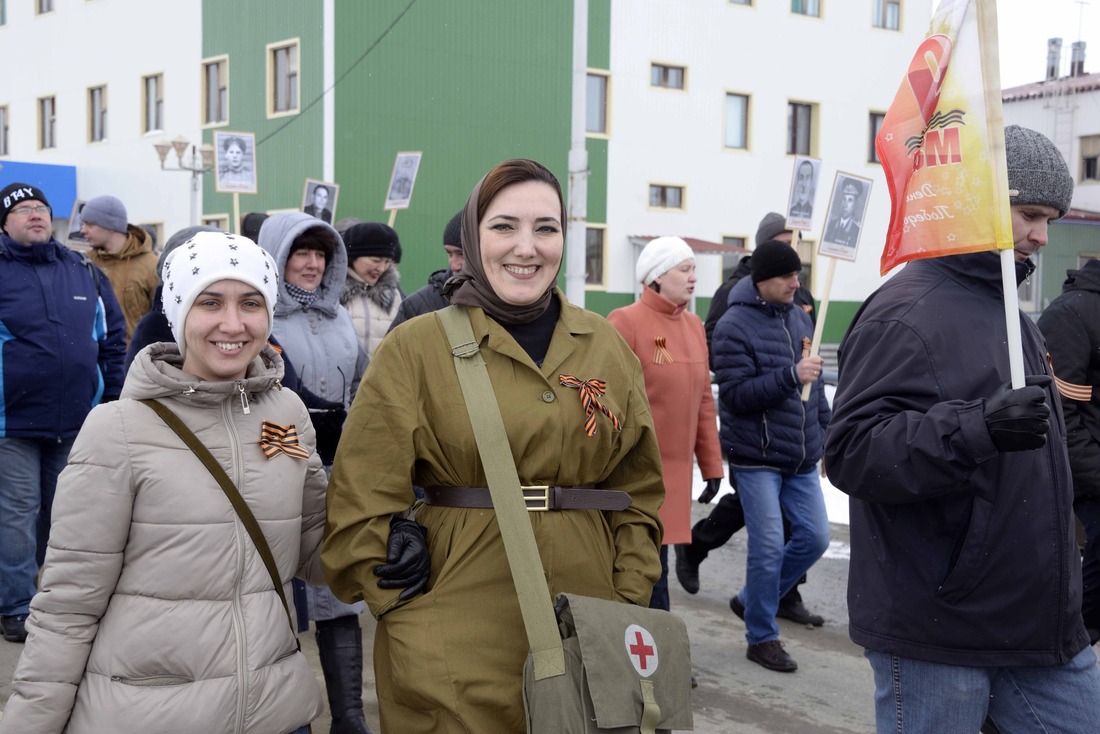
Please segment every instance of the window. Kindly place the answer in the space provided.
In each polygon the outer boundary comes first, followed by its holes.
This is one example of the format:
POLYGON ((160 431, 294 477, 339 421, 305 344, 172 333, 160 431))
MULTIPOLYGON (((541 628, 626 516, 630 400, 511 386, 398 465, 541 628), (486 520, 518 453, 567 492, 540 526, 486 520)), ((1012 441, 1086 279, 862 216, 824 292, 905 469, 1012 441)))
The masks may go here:
POLYGON ((159 74, 142 77, 142 103, 143 111, 142 132, 147 133, 163 130, 163 75, 159 74))
POLYGON ((606 229, 601 226, 588 226, 586 230, 585 281, 585 285, 602 286, 605 282, 604 268, 605 260, 605 239, 606 229))
POLYGON ((791 0, 791 13, 820 17, 820 0, 791 0))
POLYGON ((88 88, 88 142, 101 142, 106 139, 107 107, 106 97, 107 91, 105 86, 88 88))
POLYGON ((269 115, 277 115, 295 113, 299 108, 299 46, 297 41, 283 42, 268 45, 269 115))
POLYGON ((221 58, 203 62, 203 82, 204 86, 203 107, 203 121, 205 125, 228 123, 228 57, 221 58))
POLYGON ((223 214, 221 215, 206 215, 202 217, 202 224, 223 231, 228 232, 229 222, 229 218, 227 214, 223 214))
POLYGON ((876 112, 869 112, 869 135, 868 162, 873 163, 881 163, 875 145, 876 138, 884 120, 885 114, 876 112))
POLYGON ((738 4, 742 5, 751 6, 752 4, 752 0, 729 0, 731 4, 738 4))
POLYGON ((890 30, 899 30, 900 16, 900 8, 901 0, 873 0, 873 26, 879 28, 890 30))
MULTIPOLYGON (((722 266, 722 280, 723 282, 731 277, 740 261, 746 254, 724 254, 721 256, 722 266)), ((747 241, 747 238, 743 236, 722 236, 722 244, 745 249, 747 241)))
POLYGON ((685 67, 663 65, 655 63, 651 65, 651 86, 675 89, 685 89, 685 84, 686 71, 685 67))
POLYGON ((54 9, 54 5, 53 0, 36 0, 36 14, 43 14, 52 12, 54 9))
POLYGON ((2 106, 0 109, 0 156, 9 155, 9 120, 8 107, 2 106))
POLYGON ((684 189, 680 186, 672 186, 666 185, 650 184, 649 189, 649 206, 654 208, 683 209, 683 197, 684 189))
POLYGON ((6 0, 0 0, 0 26, 6 25, 6 0))
POLYGON ((1080 178, 1081 182, 1090 181, 1100 181, 1100 134, 1091 136, 1082 136, 1079 140, 1081 160, 1081 171, 1080 178))
POLYGON ((726 148, 748 149, 748 128, 749 96, 735 93, 726 93, 725 123, 725 137, 724 144, 726 148))
POLYGON ((796 155, 810 155, 811 149, 813 114, 813 105, 802 103, 790 102, 788 106, 788 117, 787 154, 796 155))
POLYGON ((39 132, 38 139, 39 149, 56 148, 56 112, 55 97, 38 98, 38 123, 39 132))
POLYGON ((586 122, 586 131, 590 133, 604 134, 608 133, 607 118, 608 76, 604 73, 590 71, 587 75, 586 122))

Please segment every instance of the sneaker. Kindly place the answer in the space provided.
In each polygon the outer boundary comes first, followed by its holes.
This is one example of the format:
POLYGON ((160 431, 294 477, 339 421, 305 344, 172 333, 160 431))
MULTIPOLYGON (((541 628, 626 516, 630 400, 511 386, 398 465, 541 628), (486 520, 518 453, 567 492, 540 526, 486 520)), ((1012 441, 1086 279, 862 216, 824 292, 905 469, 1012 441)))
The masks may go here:
POLYGON ((729 605, 734 614, 741 619, 744 620, 745 608, 739 597, 736 595, 729 600, 729 605))
POLYGON ((2 628, 2 636, 6 641, 20 643, 25 642, 27 635, 25 627, 25 622, 27 618, 26 614, 21 615, 7 616, 0 617, 0 628, 2 628))
POLYGON ((793 672, 797 670, 797 663, 787 654, 779 640, 772 640, 747 647, 746 658, 770 670, 781 672, 793 672))
POLYGON ((699 564, 691 561, 688 557, 687 546, 683 544, 674 544, 676 560, 675 561, 675 569, 678 581, 684 589, 690 594, 695 594, 700 590, 699 573, 699 564))
POLYGON ((817 627, 823 626, 825 620, 822 616, 812 613, 806 608, 801 600, 795 602, 786 604, 782 603, 777 607, 776 618, 783 618, 800 624, 817 627))

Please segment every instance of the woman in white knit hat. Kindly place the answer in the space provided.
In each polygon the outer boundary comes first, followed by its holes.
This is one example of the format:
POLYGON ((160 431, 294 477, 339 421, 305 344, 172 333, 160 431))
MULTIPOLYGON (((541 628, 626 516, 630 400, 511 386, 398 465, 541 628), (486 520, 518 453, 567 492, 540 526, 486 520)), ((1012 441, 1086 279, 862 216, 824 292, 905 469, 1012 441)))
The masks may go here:
POLYGON ((282 359, 268 344, 277 289, 277 270, 270 256, 249 239, 219 232, 201 232, 173 252, 164 269, 164 308, 177 343, 154 343, 137 354, 119 400, 95 407, 85 422, 58 482, 51 537, 38 595, 31 601, 27 643, 15 674, 0 731, 24 734, 149 731, 298 733, 323 710, 320 691, 311 668, 300 651, 284 604, 295 573, 321 580, 318 552, 323 532, 326 482, 308 413, 296 394, 281 389, 282 359), (252 512, 275 566, 270 570, 223 486, 147 401, 168 408, 209 452, 252 512))
POLYGON ((666 494, 659 515, 665 530, 661 552, 662 576, 654 588, 650 606, 668 610, 668 545, 691 542, 691 500, 693 464, 697 456, 702 475, 709 485, 717 486, 723 475, 722 457, 717 433, 716 414, 711 390, 707 348, 703 324, 697 315, 688 310, 696 281, 694 253, 682 238, 665 236, 651 240, 640 253, 636 266, 637 280, 644 286, 641 299, 633 304, 610 312, 608 319, 620 332, 641 363, 661 456, 666 494))

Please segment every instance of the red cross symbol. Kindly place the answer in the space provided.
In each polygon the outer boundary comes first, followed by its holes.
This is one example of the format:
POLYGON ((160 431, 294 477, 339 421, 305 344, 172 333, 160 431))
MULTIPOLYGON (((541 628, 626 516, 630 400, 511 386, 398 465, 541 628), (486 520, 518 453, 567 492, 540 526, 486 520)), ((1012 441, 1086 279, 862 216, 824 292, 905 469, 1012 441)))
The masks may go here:
POLYGON ((628 647, 630 654, 639 658, 641 670, 647 670, 647 657, 654 655, 654 649, 652 646, 645 644, 641 631, 635 631, 635 643, 628 647))

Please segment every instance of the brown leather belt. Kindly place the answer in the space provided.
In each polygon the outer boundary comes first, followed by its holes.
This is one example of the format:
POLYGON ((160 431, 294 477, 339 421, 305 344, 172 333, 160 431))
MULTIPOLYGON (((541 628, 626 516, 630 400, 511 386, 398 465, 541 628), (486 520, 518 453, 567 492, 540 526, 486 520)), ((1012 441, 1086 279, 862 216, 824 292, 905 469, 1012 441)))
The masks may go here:
MULTIPOLYGON (((618 511, 627 509, 631 503, 630 495, 620 490, 596 489, 592 487, 565 487, 550 485, 525 485, 521 487, 528 511, 591 510, 605 510, 618 511)), ((434 486, 425 488, 426 504, 449 507, 489 509, 493 507, 490 489, 481 487, 450 487, 434 486)))

